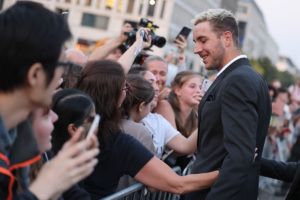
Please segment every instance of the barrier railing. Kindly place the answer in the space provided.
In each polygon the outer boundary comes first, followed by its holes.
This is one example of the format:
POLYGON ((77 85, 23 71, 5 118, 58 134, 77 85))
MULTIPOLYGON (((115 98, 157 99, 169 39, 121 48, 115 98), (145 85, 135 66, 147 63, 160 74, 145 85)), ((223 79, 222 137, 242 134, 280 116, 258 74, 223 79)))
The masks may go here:
MULTIPOLYGON (((135 184, 115 193, 109 196, 103 198, 100 200, 117 200, 121 199, 128 200, 179 200, 179 195, 167 192, 158 191, 156 192, 150 192, 145 186, 140 183, 135 184)), ((180 167, 174 167, 172 170, 178 174, 181 174, 181 170, 180 167)))

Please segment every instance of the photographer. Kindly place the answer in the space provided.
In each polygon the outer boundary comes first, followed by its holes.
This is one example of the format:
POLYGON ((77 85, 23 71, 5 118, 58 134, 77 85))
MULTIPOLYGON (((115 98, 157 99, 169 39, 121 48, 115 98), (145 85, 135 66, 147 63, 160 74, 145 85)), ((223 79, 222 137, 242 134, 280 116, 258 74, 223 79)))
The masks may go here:
POLYGON ((152 41, 152 37, 149 33, 150 30, 146 28, 141 28, 136 32, 139 34, 136 34, 136 40, 118 60, 118 61, 122 66, 125 72, 125 74, 127 74, 131 67, 135 59, 141 51, 145 48, 151 47, 150 46, 152 41), (144 39, 144 38, 147 40, 146 42, 144 39))
POLYGON ((118 38, 112 40, 108 42, 104 45, 98 48, 93 52, 91 54, 89 57, 89 61, 93 61, 103 59, 107 59, 116 60, 122 65, 125 72, 127 74, 133 63, 137 55, 145 48, 147 48, 151 46, 151 34, 147 34, 151 31, 150 30, 146 28, 141 28, 136 32, 139 34, 135 34, 135 40, 131 46, 122 54, 121 49, 121 45, 127 41, 129 33, 133 30, 132 26, 128 23, 126 23, 123 27, 121 33, 118 38), (117 51, 119 56, 113 55, 111 55, 116 53, 117 51))

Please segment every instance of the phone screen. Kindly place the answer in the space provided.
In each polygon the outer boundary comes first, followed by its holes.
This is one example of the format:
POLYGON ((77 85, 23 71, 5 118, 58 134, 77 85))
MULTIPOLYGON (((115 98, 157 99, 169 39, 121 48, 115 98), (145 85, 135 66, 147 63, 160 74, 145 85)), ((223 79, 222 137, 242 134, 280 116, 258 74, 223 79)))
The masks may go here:
POLYGON ((87 134, 87 137, 85 138, 89 138, 94 134, 95 134, 97 128, 98 128, 100 121, 100 115, 96 114, 93 121, 87 134))
POLYGON ((207 91, 212 83, 213 82, 208 79, 204 79, 201 86, 201 91, 204 93, 207 91))
POLYGON ((188 38, 189 34, 190 34, 191 30, 190 28, 184 26, 176 37, 177 40, 179 37, 179 35, 181 35, 185 38, 188 38))

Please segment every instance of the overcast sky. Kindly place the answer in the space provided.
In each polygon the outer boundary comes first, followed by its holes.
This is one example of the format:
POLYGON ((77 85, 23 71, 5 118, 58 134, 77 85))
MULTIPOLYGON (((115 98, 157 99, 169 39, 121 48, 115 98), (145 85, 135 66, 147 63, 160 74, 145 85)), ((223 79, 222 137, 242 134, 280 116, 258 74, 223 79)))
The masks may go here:
POLYGON ((256 0, 256 2, 260 8, 263 13, 269 32, 278 45, 279 47, 279 53, 286 56, 290 57, 292 60, 298 67, 300 70, 300 0, 285 0, 287 1, 279 0, 256 0))

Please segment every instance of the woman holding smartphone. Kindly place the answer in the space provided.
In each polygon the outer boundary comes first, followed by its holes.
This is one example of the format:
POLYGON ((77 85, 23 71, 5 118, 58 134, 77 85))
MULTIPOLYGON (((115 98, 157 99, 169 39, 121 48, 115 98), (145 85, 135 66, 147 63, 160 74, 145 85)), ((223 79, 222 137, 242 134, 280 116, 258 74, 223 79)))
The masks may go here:
POLYGON ((89 130, 90 130, 92 123, 96 114, 95 111, 95 107, 93 102, 91 98, 86 94, 79 90, 75 89, 62 89, 55 93, 53 97, 52 110, 60 117, 55 121, 54 125, 54 129, 52 135, 52 151, 56 154, 62 147, 65 141, 66 141, 72 136, 76 133, 77 130, 81 125, 84 129, 84 131, 80 138, 82 139, 86 138, 89 130))
POLYGON ((77 185, 75 183, 85 178, 93 171, 93 167, 96 163, 95 155, 99 153, 99 151, 96 145, 91 143, 91 141, 95 142, 95 137, 91 139, 83 141, 80 140, 80 135, 83 134, 83 129, 77 129, 72 136, 70 135, 62 142, 56 156, 50 151, 52 147, 51 138, 52 132, 54 128, 54 123, 57 122, 58 118, 57 114, 48 108, 37 108, 31 115, 29 120, 19 125, 17 129, 17 132, 32 131, 37 143, 38 148, 41 154, 42 158, 38 163, 33 164, 30 168, 30 188, 42 190, 42 195, 38 196, 40 198, 47 199, 75 200, 77 199, 90 200, 90 195, 77 185), (84 148, 87 151, 77 151, 84 148), (84 143, 89 143, 89 146, 88 146, 84 143), (82 159, 84 155, 86 159, 82 159), (48 186, 43 188, 43 185, 48 186))

